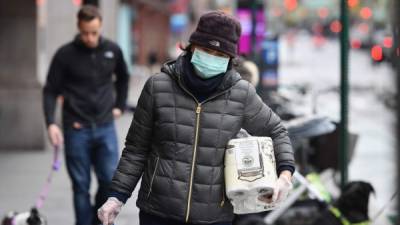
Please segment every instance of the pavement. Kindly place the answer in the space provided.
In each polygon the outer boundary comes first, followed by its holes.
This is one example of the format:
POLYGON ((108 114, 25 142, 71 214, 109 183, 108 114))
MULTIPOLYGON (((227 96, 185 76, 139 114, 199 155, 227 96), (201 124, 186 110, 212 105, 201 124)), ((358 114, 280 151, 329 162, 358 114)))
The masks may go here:
MULTIPOLYGON (((48 142, 47 144, 48 148, 29 151, 23 150, 4 150, 0 151, 0 220, 9 211, 25 212, 35 205, 37 199, 46 182, 47 177, 51 170, 51 166, 54 154, 48 142)), ((60 170, 54 173, 48 195, 40 212, 46 216, 49 225, 70 225, 74 224, 74 218, 72 200, 72 187, 66 170, 64 161, 62 160, 60 170)), ((141 91, 149 75, 149 71, 144 67, 137 66, 134 70, 134 74, 130 81, 130 89, 128 95, 128 105, 135 106, 141 91)), ((139 224, 138 219, 138 209, 135 204, 138 189, 136 189, 116 220, 116 224, 121 225, 128 225, 139 224)), ((122 117, 116 120, 116 124, 119 146, 122 150, 124 141, 134 114, 128 110, 122 117)), ((97 184, 94 173, 92 176, 92 183, 90 191, 93 197, 96 192, 97 184)))
MULTIPOLYGON (((385 93, 395 91, 393 74, 389 66, 384 64, 373 66, 370 62, 368 54, 356 51, 352 51, 350 55, 350 75, 351 91, 349 117, 351 131, 360 135, 353 158, 349 165, 349 180, 363 180, 371 182, 376 190, 376 196, 372 198, 371 207, 371 216, 375 215, 378 210, 388 202, 395 189, 396 162, 395 151, 396 147, 395 136, 395 114, 382 103, 381 96, 385 93)), ((317 112, 336 120, 339 118, 339 97, 337 93, 323 91, 339 85, 339 46, 337 41, 328 41, 324 47, 316 49, 307 35, 300 35, 296 41, 294 49, 290 49, 283 38, 281 42, 280 58, 281 64, 279 82, 283 85, 289 85, 302 83, 308 85, 314 93, 320 93, 318 98, 313 98, 312 94, 305 96, 299 103, 299 110, 310 111, 315 101, 317 112)), ((51 168, 53 153, 49 147, 44 150, 31 151, 21 150, 8 150, 0 151, 0 216, 11 210, 22 212, 30 209, 34 204, 51 168)), ((50 225, 72 225, 74 221, 73 217, 71 185, 63 162, 61 169, 54 174, 48 197, 41 211, 47 218, 50 225)), ((116 222, 119 225, 128 225, 138 224, 138 210, 135 205, 137 189, 123 209, 116 222)), ((141 89, 145 81, 149 75, 145 68, 137 67, 131 80, 131 88, 128 101, 130 105, 135 105, 141 89)), ((122 149, 124 139, 133 116, 129 111, 116 121, 120 149, 122 149)), ((391 213, 393 206, 389 205, 388 209, 372 224, 387 225, 386 215, 391 213)), ((90 193, 94 193, 97 185, 94 176, 90 193)))
MULTIPOLYGON (((51 149, 32 151, 0 151, 0 175, 1 179, 0 188, 0 217, 9 211, 15 211, 22 212, 27 211, 34 205, 51 169, 51 165, 53 157, 53 152, 51 149)), ((72 200, 72 190, 65 166, 64 160, 59 171, 54 173, 48 196, 41 211, 47 218, 49 225, 70 225, 74 224, 72 200)), ((126 205, 117 220, 117 224, 122 225, 127 225, 138 224, 138 211, 135 205, 136 193, 134 193, 132 197, 126 205)), ((129 127, 132 117, 132 113, 127 113, 117 120, 119 146, 121 147, 124 139, 129 127)), ((94 173, 92 177, 91 193, 94 195, 97 185, 94 173)))

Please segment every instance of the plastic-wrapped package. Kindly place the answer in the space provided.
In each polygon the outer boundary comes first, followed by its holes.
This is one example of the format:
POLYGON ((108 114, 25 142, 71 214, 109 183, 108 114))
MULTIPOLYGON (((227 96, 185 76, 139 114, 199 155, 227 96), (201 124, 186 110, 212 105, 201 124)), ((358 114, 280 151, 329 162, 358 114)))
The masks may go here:
POLYGON ((268 137, 254 137, 243 134, 239 134, 239 138, 230 140, 227 145, 225 156, 225 186, 226 194, 234 208, 234 213, 239 214, 255 213, 265 211, 271 210, 275 208, 274 204, 268 204, 259 200, 258 197, 262 195, 270 195, 272 196, 275 184, 277 180, 276 165, 273 147, 272 139, 268 137))

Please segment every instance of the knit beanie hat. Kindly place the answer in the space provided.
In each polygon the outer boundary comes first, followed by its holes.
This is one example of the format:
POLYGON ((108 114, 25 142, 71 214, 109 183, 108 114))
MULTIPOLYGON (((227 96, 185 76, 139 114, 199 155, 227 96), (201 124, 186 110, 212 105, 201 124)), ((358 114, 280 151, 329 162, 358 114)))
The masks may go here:
POLYGON ((196 29, 190 36, 189 41, 192 44, 196 44, 200 46, 208 48, 225 53, 234 58, 237 54, 237 45, 239 38, 241 34, 241 26, 239 22, 233 17, 228 15, 221 11, 212 11, 201 16, 196 29))

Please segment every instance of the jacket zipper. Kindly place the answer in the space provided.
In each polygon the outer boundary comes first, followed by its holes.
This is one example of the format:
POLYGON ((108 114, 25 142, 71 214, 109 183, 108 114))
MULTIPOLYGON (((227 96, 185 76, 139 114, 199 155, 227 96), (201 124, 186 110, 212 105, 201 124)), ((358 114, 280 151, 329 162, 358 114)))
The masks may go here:
MULTIPOLYGON (((229 88, 208 98, 202 102, 200 104, 197 100, 194 96, 194 95, 189 92, 181 83, 180 76, 178 78, 178 83, 181 88, 188 94, 192 97, 197 104, 196 111, 196 120, 195 137, 195 141, 193 149, 194 149, 193 153, 192 162, 191 173, 190 178, 189 189, 187 206, 185 222, 187 223, 189 219, 191 202, 192 193, 193 179, 194 169, 196 158, 197 147, 198 141, 198 135, 200 123, 200 121, 201 105, 212 99, 217 97, 229 91, 232 87, 229 88)), ((222 207, 224 204, 225 198, 224 189, 223 192, 223 199, 220 205, 222 207)))
POLYGON ((198 142, 199 125, 200 121, 201 105, 201 103, 198 103, 198 105, 196 109, 196 123, 195 138, 193 154, 192 161, 191 173, 189 186, 189 190, 187 206, 186 218, 185 221, 188 222, 190 213, 190 209, 192 193, 193 183, 193 177, 195 165, 197 148, 198 142))
POLYGON ((158 167, 159 158, 157 155, 155 167, 151 180, 149 191, 147 196, 147 200, 148 199, 152 191, 153 182, 155 177, 156 172, 158 167))

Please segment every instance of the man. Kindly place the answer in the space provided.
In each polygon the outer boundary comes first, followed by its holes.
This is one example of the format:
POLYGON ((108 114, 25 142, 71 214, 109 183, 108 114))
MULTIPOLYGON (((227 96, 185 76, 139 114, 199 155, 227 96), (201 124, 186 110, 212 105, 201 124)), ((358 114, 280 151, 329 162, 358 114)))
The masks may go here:
POLYGON ((44 108, 46 123, 51 144, 57 148, 65 142, 65 154, 67 170, 72 181, 74 206, 76 218, 76 225, 82 225, 99 224, 95 212, 106 200, 107 190, 118 162, 118 150, 114 119, 120 117, 125 107, 129 78, 126 65, 120 48, 114 43, 104 38, 100 34, 102 18, 97 8, 93 6, 83 6, 77 15, 79 33, 74 40, 58 49, 51 63, 43 93, 44 97, 44 108), (63 125, 64 135, 54 119, 54 114, 58 96, 63 96, 63 125), (92 206, 89 193, 91 168, 93 166, 99 185, 95 200, 96 205, 92 206), (115 80, 112 74, 116 75, 115 80))

